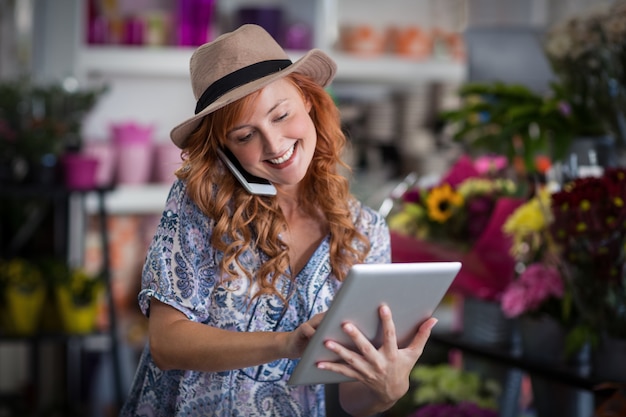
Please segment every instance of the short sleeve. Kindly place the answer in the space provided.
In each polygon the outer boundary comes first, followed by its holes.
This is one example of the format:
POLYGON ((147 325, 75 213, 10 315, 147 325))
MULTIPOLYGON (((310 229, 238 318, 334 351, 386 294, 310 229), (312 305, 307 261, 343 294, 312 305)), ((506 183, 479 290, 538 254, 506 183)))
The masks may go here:
POLYGON ((368 239, 370 243, 370 250, 365 260, 365 263, 391 263, 391 253, 390 234, 388 226, 384 217, 378 212, 367 206, 363 205, 356 201, 353 205, 353 212, 356 216, 355 223, 357 227, 368 239))
POLYGON ((147 317, 149 314, 150 302, 153 298, 171 306, 182 312, 192 321, 205 322, 208 315, 208 303, 215 284, 217 270, 214 251, 209 244, 214 223, 188 198, 184 181, 177 180, 173 185, 168 196, 159 224, 149 247, 142 272, 142 284, 138 299, 141 310, 147 317))

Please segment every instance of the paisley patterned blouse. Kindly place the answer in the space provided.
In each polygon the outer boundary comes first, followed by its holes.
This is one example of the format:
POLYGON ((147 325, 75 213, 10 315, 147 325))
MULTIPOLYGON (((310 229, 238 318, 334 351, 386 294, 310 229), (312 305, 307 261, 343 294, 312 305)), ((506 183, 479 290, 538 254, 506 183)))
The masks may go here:
MULTIPOLYGON (((327 309, 340 285, 330 270, 329 257, 329 237, 325 238, 292 284, 287 278, 277 283, 277 288, 286 295, 293 291, 287 307, 275 296, 262 296, 249 306, 249 284, 245 278, 227 283, 220 283, 218 265, 223 255, 207 244, 215 223, 200 211, 187 195, 185 183, 177 179, 170 192, 161 220, 148 252, 142 275, 142 288, 139 294, 139 304, 144 314, 149 315, 150 299, 154 298, 183 312, 190 320, 233 331, 291 331, 314 315, 327 309)), ((278 416, 325 416, 324 386, 290 386, 286 384, 297 360, 281 359, 264 365, 224 372, 211 373, 186 370, 161 371, 154 363, 147 345, 142 354, 128 399, 120 415, 124 417, 221 416, 227 417, 278 416)), ((366 263, 390 263, 390 247, 389 232, 383 218, 376 212, 355 201, 350 209, 356 226, 373 244, 366 263)), ((252 270, 266 259, 263 254, 249 252, 239 261, 252 270)))

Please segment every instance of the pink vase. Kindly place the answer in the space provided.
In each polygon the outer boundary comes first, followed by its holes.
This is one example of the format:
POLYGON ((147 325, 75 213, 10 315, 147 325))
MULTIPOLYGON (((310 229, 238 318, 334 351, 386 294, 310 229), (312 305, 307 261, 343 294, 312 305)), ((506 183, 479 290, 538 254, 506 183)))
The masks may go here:
POLYGON ((92 189, 97 187, 96 176, 96 172, 98 165, 98 160, 94 157, 88 155, 76 153, 70 153, 63 155, 62 160, 65 184, 68 189, 92 189))
POLYGON ((154 180, 159 183, 172 183, 176 177, 174 173, 180 167, 182 162, 180 149, 171 143, 163 143, 155 145, 154 172, 154 180))
POLYGON ((115 171, 115 165, 116 159, 115 150, 112 144, 107 141, 94 141, 90 142, 86 142, 83 148, 83 153, 98 159, 98 165, 96 173, 96 182, 99 187, 105 187, 109 186, 113 183, 115 171))
POLYGON ((153 151, 152 138, 154 127, 151 125, 143 125, 133 122, 127 122, 125 123, 115 124, 111 126, 113 141, 117 156, 117 166, 116 171, 117 183, 122 184, 140 184, 147 183, 150 179, 152 168, 153 151))

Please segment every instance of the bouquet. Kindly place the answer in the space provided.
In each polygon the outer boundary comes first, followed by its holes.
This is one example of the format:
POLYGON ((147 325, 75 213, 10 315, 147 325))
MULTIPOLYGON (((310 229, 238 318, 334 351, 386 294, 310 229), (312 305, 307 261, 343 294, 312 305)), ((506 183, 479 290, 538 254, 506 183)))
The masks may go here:
POLYGON ((436 261, 453 260, 462 261, 464 265, 451 287, 452 291, 485 299, 496 299, 511 279, 513 263, 508 253, 508 242, 500 230, 501 223, 521 201, 515 197, 517 190, 514 182, 499 175, 504 165, 502 160, 498 158, 474 161, 467 156, 462 156, 441 181, 429 187, 418 186, 411 188, 404 193, 399 210, 391 215, 389 223, 392 234, 392 259, 397 262, 436 261), (487 165, 487 170, 479 170, 482 165, 487 165))
POLYGON ((626 281, 625 268, 626 218, 626 168, 608 168, 601 177, 578 178, 553 195, 551 208, 553 219, 550 229, 562 260, 562 270, 572 291, 575 303, 583 319, 590 329, 596 329, 613 337, 626 338, 626 281))
POLYGON ((536 195, 520 206, 512 213, 503 225, 503 232, 512 239, 511 253, 516 262, 517 279, 510 283, 502 296, 501 305, 505 316, 512 318, 525 314, 533 314, 538 315, 546 313, 560 321, 565 317, 569 316, 569 312, 564 311, 569 304, 560 304, 564 299, 565 291, 562 277, 557 266, 558 260, 555 243, 550 234, 548 228, 552 220, 550 208, 551 198, 549 190, 545 187, 539 189, 536 195))

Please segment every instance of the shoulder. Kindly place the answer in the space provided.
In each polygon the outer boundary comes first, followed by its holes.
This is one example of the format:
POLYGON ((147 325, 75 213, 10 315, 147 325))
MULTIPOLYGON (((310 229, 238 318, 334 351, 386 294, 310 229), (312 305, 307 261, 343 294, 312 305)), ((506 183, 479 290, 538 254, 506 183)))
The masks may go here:
POLYGON ((355 198, 352 198, 349 202, 349 206, 353 221, 356 227, 360 230, 374 228, 386 228, 386 221, 383 215, 379 212, 364 204, 355 198))

